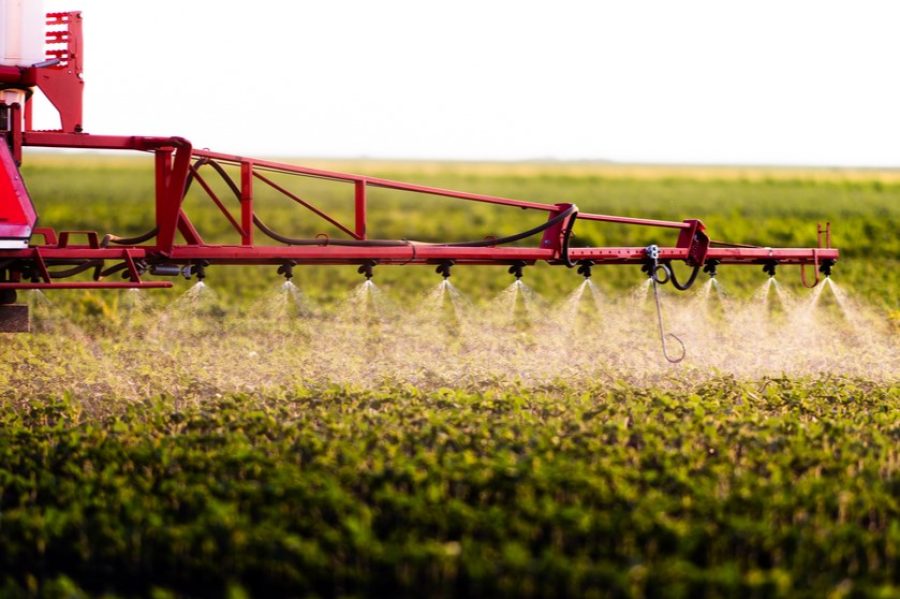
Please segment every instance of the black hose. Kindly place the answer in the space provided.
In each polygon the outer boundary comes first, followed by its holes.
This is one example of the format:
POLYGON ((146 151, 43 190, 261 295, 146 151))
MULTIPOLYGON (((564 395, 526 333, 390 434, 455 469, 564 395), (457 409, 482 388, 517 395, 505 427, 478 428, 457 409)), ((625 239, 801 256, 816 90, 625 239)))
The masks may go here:
MULTIPOLYGON (((122 271, 126 269, 128 265, 124 262, 113 265, 109 268, 105 270, 101 271, 99 277, 104 278, 116 273, 117 272, 122 271)), ((126 273, 122 278, 128 278, 129 275, 126 273)))
POLYGON ((91 260, 64 270, 48 271, 50 278, 55 279, 67 278, 81 273, 91 268, 95 268, 102 265, 104 261, 97 259, 91 260))
MULTIPOLYGON (((278 233, 265 224, 257 215, 253 214, 252 219, 255 226, 263 233, 272 239, 288 245, 303 246, 319 246, 323 245, 377 247, 394 247, 411 245, 411 242, 400 240, 360 240, 300 239, 288 237, 278 233)), ((216 171, 232 192, 236 199, 240 200, 241 192, 237 185, 224 168, 216 161, 206 158, 200 158, 194 164, 194 171, 207 164, 216 171)), ((185 186, 185 195, 187 194, 194 179, 194 172, 188 174, 185 186)))
MULTIPOLYGON (((136 245, 144 242, 156 236, 159 232, 158 226, 138 236, 126 238, 117 236, 110 234, 105 235, 101 243, 101 247, 107 247, 110 242, 119 245, 136 245)), ((234 194, 236 198, 240 200, 241 192, 232 179, 228 176, 226 171, 217 163, 206 158, 200 158, 194 164, 195 169, 206 164, 209 164, 214 167, 234 194)), ((194 178, 193 172, 190 172, 186 179, 183 195, 184 198, 189 191, 194 178)))
MULTIPOLYGON (((278 233, 266 225, 257 215, 253 214, 253 221, 257 228, 266 235, 275 240, 288 245, 303 246, 314 246, 329 245, 353 247, 394 247, 416 245, 434 245, 442 247, 489 247, 511 243, 536 235, 557 224, 569 216, 577 213, 577 208, 573 205, 564 211, 538 226, 520 233, 498 238, 436 244, 403 240, 339 240, 304 239, 292 238, 278 233)), ((194 164, 194 171, 205 165, 211 166, 220 176, 239 201, 241 196, 240 190, 232 178, 218 162, 207 158, 200 158, 194 164)), ((564 241, 564 258, 568 263, 568 241, 575 218, 568 225, 564 241)), ((194 178, 193 172, 188 175, 185 187, 186 195, 194 178)))
MULTIPOLYGON (((515 242, 532 236, 544 231, 557 224, 574 213, 577 214, 577 207, 572 205, 568 208, 540 225, 526 231, 516 234, 498 238, 475 241, 438 244, 432 244, 444 247, 487 247, 515 242)), ((565 252, 567 255, 567 242, 569 233, 574 222, 574 217, 567 230, 566 239, 564 243, 565 252)))
POLYGON ((571 219, 568 223, 564 235, 561 251, 561 255, 564 263, 567 268, 571 268, 575 266, 569 257, 569 244, 575 222, 577 219, 577 209, 574 205, 570 208, 574 208, 574 212, 571 219))
POLYGON ((413 242, 402 240, 353 240, 324 238, 308 239, 301 239, 288 237, 278 233, 270 228, 254 214, 253 221, 259 230, 269 237, 284 244, 296 246, 324 246, 329 245, 355 247, 393 247, 408 246, 413 244, 413 242))
POLYGON ((675 288, 681 291, 686 291, 694 284, 701 267, 699 264, 694 266, 690 275, 686 283, 682 284, 679 282, 674 268, 669 263, 668 267, 671 277, 671 282, 675 288))
POLYGON ((119 245, 136 245, 144 242, 154 237, 158 234, 158 227, 155 227, 147 232, 138 236, 129 238, 124 238, 109 234, 105 235, 101 243, 101 247, 108 247, 109 243, 113 243, 119 245))

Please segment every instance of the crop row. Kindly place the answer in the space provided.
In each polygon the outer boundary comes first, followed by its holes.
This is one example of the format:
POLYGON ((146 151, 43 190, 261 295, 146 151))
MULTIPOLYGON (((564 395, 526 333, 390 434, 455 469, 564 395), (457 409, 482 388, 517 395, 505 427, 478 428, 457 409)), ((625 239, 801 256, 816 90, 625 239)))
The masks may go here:
POLYGON ((0 578, 9 594, 58 588, 61 581, 90 592, 143 593, 151 586, 199 595, 219 595, 227 584, 257 594, 424 593, 439 596, 454 594, 693 596, 698 594, 822 596, 831 591, 900 593, 900 388, 850 380, 737 382, 722 378, 685 393, 620 388, 534 393, 419 392, 412 387, 372 391, 332 388, 259 396, 231 395, 193 403, 166 397, 119 407, 100 420, 85 414, 77 398, 34 400, 24 408, 0 407, 0 578))

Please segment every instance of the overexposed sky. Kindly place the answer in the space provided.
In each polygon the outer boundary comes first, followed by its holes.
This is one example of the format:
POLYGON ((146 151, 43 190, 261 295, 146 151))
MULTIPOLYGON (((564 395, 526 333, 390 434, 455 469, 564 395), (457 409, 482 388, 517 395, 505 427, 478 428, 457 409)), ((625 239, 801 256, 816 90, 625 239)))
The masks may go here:
POLYGON ((45 0, 46 10, 81 9, 85 25, 85 130, 92 133, 183 135, 199 147, 250 155, 448 159, 580 159, 634 162, 806 164, 810 165, 899 166, 900 154, 900 2, 892 1, 564 1, 379 1, 45 0))

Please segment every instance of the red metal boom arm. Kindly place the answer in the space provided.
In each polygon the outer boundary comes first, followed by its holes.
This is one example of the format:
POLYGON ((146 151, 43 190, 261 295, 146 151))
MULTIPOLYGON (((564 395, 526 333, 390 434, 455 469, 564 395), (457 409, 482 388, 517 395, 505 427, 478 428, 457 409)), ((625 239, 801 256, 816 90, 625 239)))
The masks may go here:
POLYGON ((80 12, 48 14, 48 62, 28 67, 0 67, 0 84, 30 91, 25 105, 0 105, 0 127, 7 143, 0 143, 0 303, 7 302, 11 290, 33 288, 145 287, 166 286, 170 283, 144 281, 145 274, 172 274, 185 265, 199 272, 211 264, 355 264, 369 269, 376 264, 438 264, 447 269, 454 264, 491 264, 521 266, 541 261, 584 268, 602 264, 648 264, 647 247, 569 247, 570 233, 577 220, 679 230, 675 246, 659 248, 659 262, 682 261, 695 269, 705 267, 713 275, 718 264, 762 264, 773 273, 776 264, 812 265, 827 274, 840 252, 830 247, 830 229, 821 230, 819 247, 798 249, 739 246, 711 242, 700 220, 671 221, 582 213, 572 204, 532 202, 274 162, 196 149, 181 137, 111 136, 82 133, 83 49, 80 12), (57 232, 47 228, 35 228, 37 216, 18 170, 23 147, 147 151, 155 155, 155 228, 146 235, 130 240, 89 232, 57 232), (368 232, 368 189, 381 188, 548 213, 545 224, 514 236, 461 243, 370 239, 368 232), (259 217, 254 207, 256 190, 268 188, 294 201, 315 217, 343 232, 341 238, 292 239, 272 230, 259 217), (345 223, 272 178, 272 173, 332 181, 353 186, 354 221, 345 223), (187 188, 192 185, 202 191, 239 235, 240 242, 233 245, 207 244, 182 207, 187 188), (30 89, 40 88, 60 113, 60 130, 38 132, 32 129, 30 89), (204 175, 211 166, 226 182, 235 198, 221 198, 204 175), (60 281, 88 270, 93 280, 60 281), (528 247, 512 244, 539 235, 540 241, 528 247), (87 238, 86 245, 69 243, 74 233, 87 238), (239 170, 237 182, 225 173, 225 165, 239 170), (235 215, 227 205, 236 200, 240 211, 235 215), (262 234, 276 243, 258 244, 262 234), (826 236, 824 248, 821 242, 822 231, 826 236), (37 244, 34 235, 44 238, 37 244))

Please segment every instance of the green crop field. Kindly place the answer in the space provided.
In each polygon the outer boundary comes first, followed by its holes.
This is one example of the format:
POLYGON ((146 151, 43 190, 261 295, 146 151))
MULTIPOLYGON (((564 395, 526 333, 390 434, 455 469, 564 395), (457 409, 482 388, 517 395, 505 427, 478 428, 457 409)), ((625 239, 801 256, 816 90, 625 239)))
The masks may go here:
MULTIPOLYGON (((381 266, 369 287, 351 267, 301 267, 290 287, 271 268, 210 268, 204 287, 182 280, 171 291, 22 293, 32 307, 34 333, 0 338, 0 596, 309 596, 900 597, 900 173, 884 171, 647 167, 583 164, 466 164, 358 162, 321 165, 433 185, 546 202, 574 202, 584 211, 667 219, 702 218, 715 239, 772 246, 815 246, 815 222, 831 221, 841 256, 832 283, 802 290, 797 269, 783 268, 772 284, 757 267, 721 269, 716 287, 706 280, 681 296, 667 288, 662 297, 667 326, 684 340, 688 357, 678 366, 662 361, 653 309, 639 268, 597 267, 590 285, 564 267, 528 266, 521 289, 502 268, 458 267, 446 286, 432 268, 381 266)), ((58 154, 27 156, 23 172, 45 227, 138 235, 153 226, 152 158, 100 158, 58 154)), ((514 233, 537 224, 541 215, 375 190, 370 201, 370 233, 383 239, 458 240, 514 233)), ((290 236, 336 235, 288 200, 262 195, 257 209, 269 225, 290 236)), ((673 239, 630 227, 578 224, 576 245, 671 243, 673 239)), ((352 189, 317 180, 291 181, 301 196, 351 221, 352 189)), ((192 190, 185 208, 208 241, 228 243, 235 239, 216 209, 192 190)))

